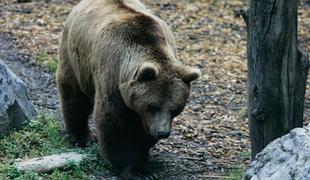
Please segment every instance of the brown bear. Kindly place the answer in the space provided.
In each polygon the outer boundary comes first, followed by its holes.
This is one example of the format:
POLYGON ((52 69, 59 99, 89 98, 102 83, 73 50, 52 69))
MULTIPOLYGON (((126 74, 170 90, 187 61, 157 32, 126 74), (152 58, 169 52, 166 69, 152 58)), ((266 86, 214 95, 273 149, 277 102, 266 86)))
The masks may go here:
POLYGON ((160 19, 152 14, 137 0, 82 0, 71 12, 65 24, 59 48, 59 65, 57 73, 57 84, 61 100, 62 110, 66 129, 73 142, 81 146, 85 146, 89 136, 88 119, 92 111, 96 122, 96 132, 98 141, 103 154, 120 173, 124 178, 131 178, 139 174, 149 174, 146 166, 149 150, 159 139, 168 137, 171 131, 172 119, 182 112, 190 93, 190 83, 201 75, 199 70, 182 65, 177 58, 175 42, 168 26, 160 19))

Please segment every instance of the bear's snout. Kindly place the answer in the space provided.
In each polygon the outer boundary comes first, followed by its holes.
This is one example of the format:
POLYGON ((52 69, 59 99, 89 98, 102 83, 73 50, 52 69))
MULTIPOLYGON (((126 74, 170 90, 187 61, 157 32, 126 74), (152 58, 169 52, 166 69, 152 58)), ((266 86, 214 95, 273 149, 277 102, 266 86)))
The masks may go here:
POLYGON ((157 113, 151 118, 147 121, 147 126, 149 127, 150 133, 153 137, 153 138, 158 140, 161 139, 168 138, 171 132, 171 125, 172 121, 171 116, 167 113, 157 113))

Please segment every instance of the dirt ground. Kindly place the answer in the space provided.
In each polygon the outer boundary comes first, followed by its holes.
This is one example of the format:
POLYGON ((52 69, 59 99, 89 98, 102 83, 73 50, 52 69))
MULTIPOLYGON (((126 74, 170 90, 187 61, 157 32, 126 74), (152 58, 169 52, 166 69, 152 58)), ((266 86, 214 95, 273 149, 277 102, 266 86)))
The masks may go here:
MULTIPOLYGON (((243 20, 235 16, 239 9, 247 7, 246 0, 159 0, 155 1, 149 0, 143 0, 146 6, 170 25, 176 37, 180 60, 185 64, 200 68, 203 72, 203 77, 193 83, 192 94, 185 110, 174 122, 172 135, 166 140, 161 141, 151 151, 151 158, 155 171, 160 175, 161 179, 224 179, 229 177, 234 169, 244 169, 249 163, 249 155, 250 149, 246 109, 246 77, 247 73, 246 56, 246 29, 243 20)), ((12 0, 0 0, 0 59, 4 60, 15 73, 23 79, 29 88, 30 96, 37 108, 50 111, 60 116, 59 105, 53 73, 46 68, 48 62, 38 62, 38 56, 43 53, 47 56, 57 58, 57 45, 63 22, 72 8, 78 1, 74 0, 39 0, 28 3, 17 3, 12 0)), ((301 47, 306 51, 310 53, 310 0, 300 0, 299 13, 299 39, 301 47)), ((310 108, 310 94, 308 86, 305 103, 305 122, 309 122, 310 108)), ((108 175, 101 176, 107 178, 112 176, 108 175)))

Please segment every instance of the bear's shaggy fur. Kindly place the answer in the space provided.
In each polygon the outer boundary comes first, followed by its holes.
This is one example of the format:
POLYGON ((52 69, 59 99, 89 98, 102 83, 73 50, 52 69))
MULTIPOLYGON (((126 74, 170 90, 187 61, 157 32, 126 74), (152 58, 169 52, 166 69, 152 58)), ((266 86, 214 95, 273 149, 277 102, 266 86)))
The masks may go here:
POLYGON ((96 130, 98 142, 103 153, 116 169, 120 170, 124 177, 130 177, 137 173, 148 173, 146 166, 149 150, 159 139, 168 137, 171 129, 172 119, 182 112, 190 92, 190 82, 198 78, 200 71, 183 65, 177 59, 175 43, 169 27, 161 20, 153 15, 137 0, 82 0, 71 12, 65 24, 60 44, 59 55, 59 67, 57 73, 57 85, 61 99, 62 111, 64 117, 66 129, 71 138, 72 142, 84 147, 89 136, 88 119, 93 111, 96 122, 96 130))

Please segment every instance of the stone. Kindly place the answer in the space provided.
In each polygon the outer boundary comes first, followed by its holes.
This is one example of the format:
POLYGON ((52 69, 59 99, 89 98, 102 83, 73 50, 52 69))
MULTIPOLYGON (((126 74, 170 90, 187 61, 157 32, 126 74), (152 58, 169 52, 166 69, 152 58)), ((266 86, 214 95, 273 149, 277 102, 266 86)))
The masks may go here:
POLYGON ((297 128, 293 129, 290 133, 279 138, 268 144, 266 148, 256 156, 249 169, 248 169, 243 177, 244 180, 253 180, 266 179, 270 180, 289 179, 310 179, 310 125, 303 128, 297 128))
POLYGON ((18 130, 30 120, 37 114, 35 109, 29 98, 27 93, 26 86, 21 79, 16 76, 4 63, 1 59, 0 62, 0 134, 7 133, 15 129, 18 130))
POLYGON ((36 21, 39 26, 44 26, 48 24, 42 19, 37 19, 37 21, 36 21))
POLYGON ((16 162, 16 165, 17 169, 25 171, 29 171, 38 173, 42 173, 49 172, 58 168, 62 168, 71 163, 77 164, 77 165, 82 162, 82 160, 87 156, 77 153, 73 152, 69 152, 69 153, 56 154, 48 156, 40 157, 27 160, 19 162, 16 162))

